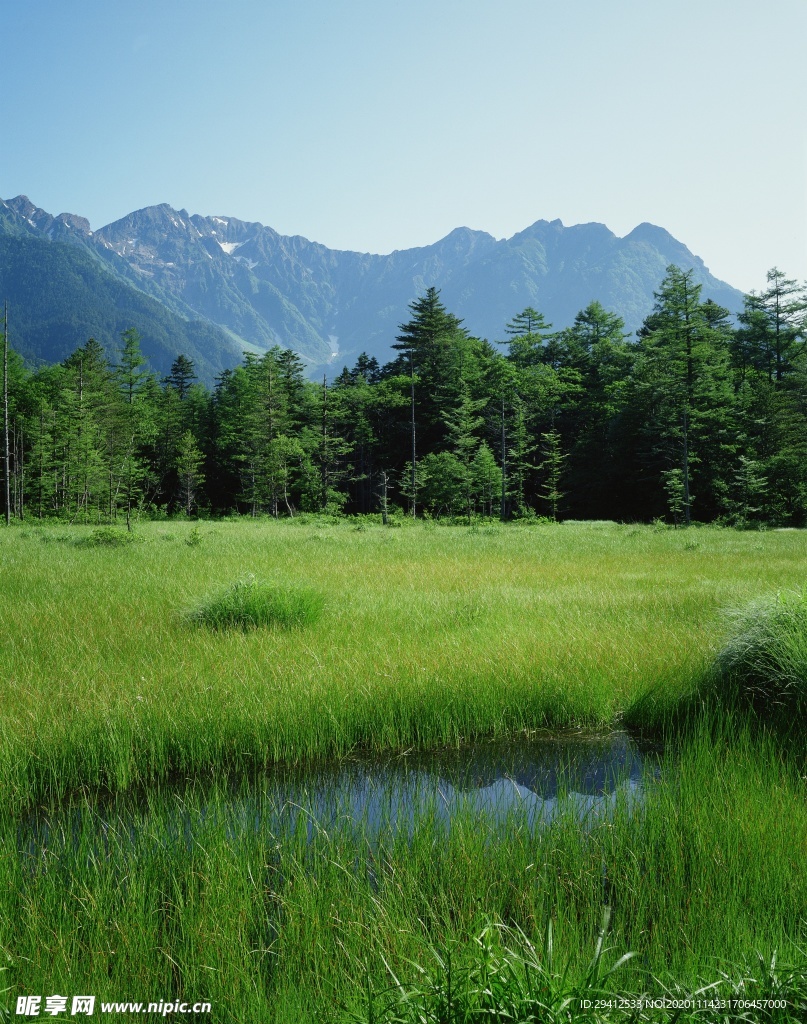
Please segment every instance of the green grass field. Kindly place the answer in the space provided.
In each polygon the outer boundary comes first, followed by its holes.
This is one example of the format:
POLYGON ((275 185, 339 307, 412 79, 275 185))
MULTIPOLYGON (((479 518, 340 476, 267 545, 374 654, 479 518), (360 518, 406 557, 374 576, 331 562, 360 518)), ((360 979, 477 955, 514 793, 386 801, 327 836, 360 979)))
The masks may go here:
POLYGON ((171 522, 140 525, 133 543, 116 544, 86 528, 24 526, 0 532, 0 956, 12 993, 72 991, 76 981, 107 999, 211 999, 214 1021, 340 1021, 351 1010, 365 1020, 496 1020, 437 1010, 447 955, 470 992, 480 965, 530 962, 525 940, 548 971, 547 924, 553 922, 556 964, 569 963, 568 986, 584 984, 606 899, 613 912, 606 945, 638 954, 608 981, 612 991, 660 993, 659 986, 751 976, 757 950, 768 974, 741 991, 775 991, 770 959, 807 963, 807 823, 803 748, 792 735, 786 742, 717 706, 680 726, 660 781, 640 807, 618 806, 612 819, 585 830, 571 810, 539 838, 515 817, 502 832, 468 814, 445 836, 426 814, 411 837, 390 833, 374 845, 353 826, 307 836, 233 825, 222 773, 247 779, 263 764, 340 756, 357 748, 380 750, 446 745, 537 728, 610 727, 621 720, 656 728, 707 677, 730 625, 726 611, 805 583, 807 535, 794 531, 743 533, 707 528, 677 531, 607 524, 459 527, 239 520, 199 524, 171 522), (72 834, 35 854, 19 838, 34 812, 47 818, 68 800, 91 807, 100 787, 115 808, 138 807, 139 828, 100 828, 90 814, 72 834), (209 624, 201 610, 231 597, 238 581, 259 581, 264 626, 231 629, 209 624), (476 941, 489 923, 515 960, 476 941))

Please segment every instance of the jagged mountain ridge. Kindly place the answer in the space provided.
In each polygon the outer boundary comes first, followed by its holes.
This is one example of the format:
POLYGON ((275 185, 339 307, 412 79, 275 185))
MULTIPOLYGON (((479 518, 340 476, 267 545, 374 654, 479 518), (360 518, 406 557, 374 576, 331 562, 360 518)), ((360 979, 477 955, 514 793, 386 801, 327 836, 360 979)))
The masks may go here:
POLYGON ((505 323, 528 304, 542 311, 557 328, 570 324, 578 311, 594 299, 623 316, 629 331, 635 331, 653 306, 653 295, 670 263, 693 269, 705 295, 735 312, 741 308, 742 293, 712 276, 699 258, 662 228, 643 223, 622 239, 599 223, 566 227, 558 220, 537 222, 509 239, 498 240, 484 232, 460 227, 433 245, 380 255, 333 250, 299 236, 282 236, 267 226, 230 217, 192 215, 164 204, 139 210, 94 232, 85 219, 71 214, 49 215, 22 196, 0 204, 0 232, 83 246, 110 273, 164 304, 176 315, 187 320, 208 320, 230 338, 224 360, 246 347, 259 350, 278 344, 296 349, 314 369, 351 362, 363 350, 385 361, 409 303, 431 285, 441 288, 441 298, 473 334, 493 340, 503 336, 505 323))
POLYGON ((111 359, 115 360, 122 331, 136 325, 142 336, 143 349, 153 369, 164 375, 180 352, 193 358, 199 377, 211 384, 217 375, 241 360, 243 347, 221 328, 189 309, 174 312, 163 299, 157 287, 151 296, 138 287, 132 270, 114 254, 111 265, 89 241, 89 222, 66 214, 55 218, 32 206, 23 209, 24 216, 0 202, 0 292, 10 307, 10 335, 13 347, 32 364, 59 362, 93 336, 105 346, 111 359))

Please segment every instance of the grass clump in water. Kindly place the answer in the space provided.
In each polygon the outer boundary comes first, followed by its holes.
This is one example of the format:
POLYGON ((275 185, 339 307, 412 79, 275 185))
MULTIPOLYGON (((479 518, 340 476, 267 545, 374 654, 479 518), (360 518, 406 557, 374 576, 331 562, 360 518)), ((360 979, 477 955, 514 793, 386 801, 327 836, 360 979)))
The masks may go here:
POLYGON ((732 631, 718 656, 716 667, 721 688, 725 696, 738 697, 751 704, 758 713, 766 717, 786 711, 799 713, 807 707, 807 592, 803 591, 779 592, 775 597, 756 601, 732 615, 732 631))
POLYGON ((215 630, 251 630, 261 628, 291 629, 311 625, 320 618, 324 604, 322 596, 312 589, 279 584, 257 580, 253 574, 243 577, 210 599, 190 615, 191 621, 215 630))

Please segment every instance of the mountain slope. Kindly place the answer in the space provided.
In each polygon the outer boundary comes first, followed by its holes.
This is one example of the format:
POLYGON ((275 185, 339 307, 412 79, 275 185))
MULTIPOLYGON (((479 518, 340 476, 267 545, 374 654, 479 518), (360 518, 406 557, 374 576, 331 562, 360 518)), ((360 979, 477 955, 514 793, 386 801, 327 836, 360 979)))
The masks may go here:
POLYGON ((72 245, 30 237, 0 236, 0 288, 9 305, 9 333, 12 346, 31 362, 60 362, 92 335, 114 356, 123 330, 135 325, 142 336, 142 350, 157 373, 166 374, 177 355, 183 352, 193 359, 199 377, 211 383, 215 376, 241 359, 241 348, 217 326, 202 320, 185 321, 155 299, 139 291, 108 272, 90 254, 72 245))
POLYGON ((238 360, 243 347, 260 351, 274 344, 295 348, 314 371, 351 362, 363 350, 385 361, 410 303, 432 285, 441 289, 441 298, 473 334, 492 340, 503 337, 505 323, 529 304, 540 310, 557 329, 570 324, 577 312, 594 299, 624 317, 628 331, 635 331, 652 308, 654 295, 670 263, 692 270, 705 296, 736 312, 742 307, 742 293, 711 276, 701 260, 662 228, 643 223, 622 239, 597 223, 566 227, 559 221, 539 221, 509 239, 497 240, 485 232, 460 227, 433 245, 381 255, 336 251, 298 236, 283 236, 263 224, 226 217, 193 216, 164 204, 140 210, 93 233, 86 220, 66 213, 54 218, 22 196, 0 204, 0 235, 69 246, 81 251, 109 276, 157 301, 184 325, 171 343, 163 336, 162 349, 189 343, 202 329, 189 322, 208 321, 210 333, 193 341, 197 356, 206 360, 205 376, 238 360))

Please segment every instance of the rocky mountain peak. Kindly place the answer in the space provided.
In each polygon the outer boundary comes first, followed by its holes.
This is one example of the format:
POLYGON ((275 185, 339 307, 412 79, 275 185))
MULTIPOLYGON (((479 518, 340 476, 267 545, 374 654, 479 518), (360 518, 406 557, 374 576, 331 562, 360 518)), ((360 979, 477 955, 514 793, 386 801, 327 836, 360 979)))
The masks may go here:
POLYGON ((577 312, 595 299, 625 319, 627 331, 635 331, 653 307, 654 295, 670 263, 693 270, 705 296, 736 312, 742 306, 742 294, 709 275, 702 261, 662 228, 644 222, 622 239, 598 222, 565 227, 561 220, 539 220, 508 239, 497 240, 486 232, 460 226, 432 245, 379 255, 333 250, 300 236, 282 236, 266 225, 227 216, 200 216, 164 203, 140 209, 92 233, 86 220, 67 213, 54 218, 22 195, 0 206, 0 235, 34 236, 85 246, 114 275, 153 297, 185 320, 202 320, 224 330, 235 347, 259 352, 274 344, 296 349, 314 368, 329 364, 338 350, 340 360, 351 362, 362 350, 384 362, 409 304, 432 285, 441 290, 442 301, 477 337, 500 338, 507 322, 528 304, 541 311, 558 329, 571 323, 577 312))
POLYGON ((68 228, 86 235, 92 234, 90 223, 86 218, 69 213, 60 213, 55 219, 56 222, 68 228))

